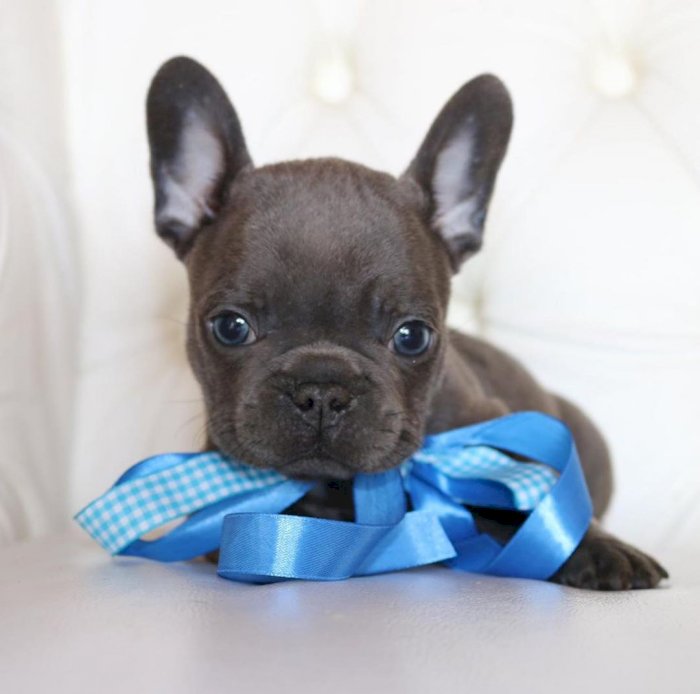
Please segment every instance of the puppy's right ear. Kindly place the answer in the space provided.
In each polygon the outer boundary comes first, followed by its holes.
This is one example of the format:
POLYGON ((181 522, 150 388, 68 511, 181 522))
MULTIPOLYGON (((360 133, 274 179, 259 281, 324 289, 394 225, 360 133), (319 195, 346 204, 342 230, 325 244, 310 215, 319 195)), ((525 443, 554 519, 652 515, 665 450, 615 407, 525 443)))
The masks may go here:
POLYGON ((155 219, 157 232, 175 251, 180 259, 185 256, 203 226, 215 219, 223 204, 229 185, 240 171, 251 164, 240 124, 235 111, 222 87, 210 72, 194 60, 178 56, 166 62, 153 78, 147 97, 147 125, 151 159, 151 173, 155 190, 155 219))

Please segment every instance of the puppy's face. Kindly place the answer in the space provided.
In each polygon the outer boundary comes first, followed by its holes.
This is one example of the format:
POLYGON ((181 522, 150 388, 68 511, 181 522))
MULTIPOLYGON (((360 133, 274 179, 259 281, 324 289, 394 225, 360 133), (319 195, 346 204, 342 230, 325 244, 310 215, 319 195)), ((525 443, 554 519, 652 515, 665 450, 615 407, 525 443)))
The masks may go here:
POLYGON ((487 203, 510 132, 511 114, 507 93, 495 78, 483 77, 466 84, 443 109, 406 174, 398 179, 342 160, 326 159, 284 163, 256 169, 252 166, 235 112, 217 81, 196 62, 181 57, 166 63, 153 80, 147 103, 158 231, 187 264, 191 296, 187 353, 205 398, 210 442, 223 452, 249 464, 277 469, 289 476, 348 478, 359 472, 375 472, 397 466, 420 445, 432 397, 439 386, 446 339, 444 323, 451 273, 467 255, 479 248, 487 203))
POLYGON ((436 237, 426 234, 418 212, 417 190, 405 189, 391 177, 340 161, 322 160, 278 165, 242 173, 230 189, 227 209, 186 254, 192 296, 188 344, 190 360, 205 394, 211 440, 220 449, 251 464, 278 468, 290 475, 327 475, 340 478, 395 466, 419 445, 425 413, 438 376, 444 347, 443 329, 450 274, 447 258, 436 237))

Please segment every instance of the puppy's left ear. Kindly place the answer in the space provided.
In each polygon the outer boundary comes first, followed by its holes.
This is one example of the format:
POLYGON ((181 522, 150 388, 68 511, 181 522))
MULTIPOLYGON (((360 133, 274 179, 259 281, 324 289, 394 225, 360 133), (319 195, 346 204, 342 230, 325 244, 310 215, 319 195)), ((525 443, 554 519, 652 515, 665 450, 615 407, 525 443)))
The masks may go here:
POLYGON ((467 83, 448 101, 433 123, 417 154, 404 175, 418 183, 427 196, 429 220, 432 227, 445 243, 455 272, 466 258, 480 248, 488 206, 498 170, 506 151, 512 127, 513 116, 511 99, 503 83, 493 75, 482 75, 467 83))
POLYGON ((237 115, 225 92, 214 76, 200 64, 188 57, 177 57, 166 62, 153 78, 147 97, 147 124, 151 158, 151 171, 155 192, 156 231, 175 251, 180 259, 186 255, 203 226, 214 219, 224 204, 229 185, 240 171, 251 163, 237 115))

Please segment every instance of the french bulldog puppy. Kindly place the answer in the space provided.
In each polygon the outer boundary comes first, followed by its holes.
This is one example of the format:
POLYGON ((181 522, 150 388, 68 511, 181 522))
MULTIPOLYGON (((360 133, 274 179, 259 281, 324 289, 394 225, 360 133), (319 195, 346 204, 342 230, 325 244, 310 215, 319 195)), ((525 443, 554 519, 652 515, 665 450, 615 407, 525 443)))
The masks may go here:
MULTIPOLYGON (((494 76, 482 75, 465 84, 441 110, 411 163, 399 178, 346 161, 330 158, 286 162, 257 168, 252 164, 236 112, 217 80, 197 62, 180 56, 165 63, 154 77, 146 101, 157 231, 187 267, 191 297, 187 342, 188 358, 204 395, 209 446, 253 466, 276 469, 287 476, 322 480, 318 490, 288 512, 352 520, 351 477, 395 468, 420 447, 423 436, 523 410, 537 410, 565 420, 573 432, 598 519, 606 509, 612 492, 611 466, 605 442, 590 420, 573 404, 544 390, 517 361, 485 342, 445 328, 451 276, 481 247, 488 204, 512 128, 512 104, 504 85, 494 76)), ((654 587, 668 574, 655 560, 603 531, 595 520, 578 549, 550 580, 599 591, 654 587)), ((473 509, 483 530, 505 540, 523 519, 518 513, 473 509)))

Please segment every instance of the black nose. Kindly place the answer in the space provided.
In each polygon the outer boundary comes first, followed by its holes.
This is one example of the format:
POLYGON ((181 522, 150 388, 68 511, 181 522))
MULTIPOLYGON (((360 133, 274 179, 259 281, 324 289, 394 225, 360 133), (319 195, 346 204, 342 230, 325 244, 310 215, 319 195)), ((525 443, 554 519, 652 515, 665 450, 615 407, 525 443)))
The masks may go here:
POLYGON ((339 384, 327 383, 304 383, 295 388, 289 395, 298 412, 307 423, 316 425, 319 429, 335 424, 351 406, 355 399, 347 389, 339 384))

